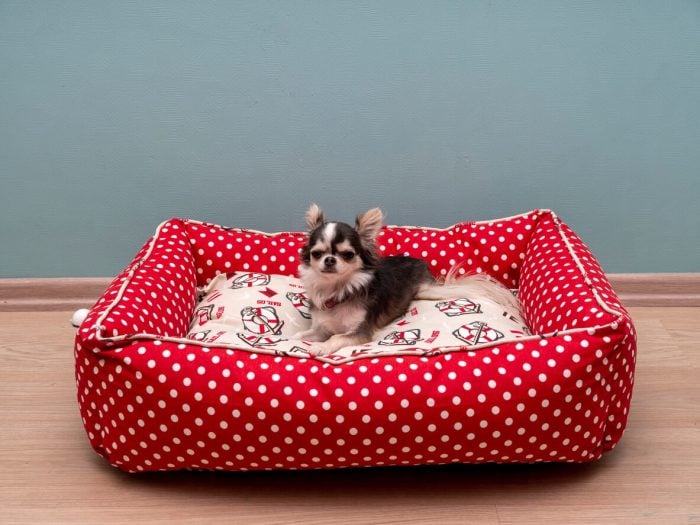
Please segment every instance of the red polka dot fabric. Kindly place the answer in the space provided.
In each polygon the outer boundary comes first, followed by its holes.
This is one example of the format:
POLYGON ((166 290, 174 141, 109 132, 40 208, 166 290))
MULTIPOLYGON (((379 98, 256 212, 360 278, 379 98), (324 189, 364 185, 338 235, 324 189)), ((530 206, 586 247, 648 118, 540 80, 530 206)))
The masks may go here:
POLYGON ((305 234, 296 232, 270 234, 179 219, 164 222, 96 303, 75 336, 75 363, 80 412, 91 446, 115 467, 130 472, 188 469, 237 470, 307 469, 457 463, 585 462, 595 460, 618 443, 625 429, 634 379, 636 344, 633 322, 611 288, 597 261, 580 239, 550 210, 537 210, 520 216, 485 222, 465 222, 446 229, 386 226, 378 241, 382 255, 411 255, 425 259, 437 277, 458 263, 465 272, 487 272, 518 292, 532 336, 482 348, 430 355, 373 357, 334 364, 315 359, 265 354, 246 349, 203 346, 185 338, 200 289, 218 274, 242 271, 295 275, 305 234))

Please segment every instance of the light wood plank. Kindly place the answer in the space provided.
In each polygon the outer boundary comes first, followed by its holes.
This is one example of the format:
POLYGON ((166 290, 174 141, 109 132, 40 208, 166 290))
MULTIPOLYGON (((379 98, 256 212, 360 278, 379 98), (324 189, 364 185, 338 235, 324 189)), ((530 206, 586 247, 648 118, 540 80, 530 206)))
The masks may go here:
POLYGON ((311 524, 338 523, 499 523, 503 524, 696 523, 700 520, 700 342, 700 308, 631 308, 639 335, 639 350, 634 398, 627 431, 617 448, 597 463, 583 465, 465 466, 274 473, 178 473, 130 476, 111 468, 89 448, 78 414, 73 369, 73 330, 69 325, 70 311, 0 313, 0 521, 4 523, 285 523, 311 524))
POLYGON ((75 310, 79 308, 89 308, 97 301, 114 279, 110 278, 97 277, 95 278, 44 278, 0 279, 0 312, 39 311, 75 310))
POLYGON ((615 291, 626 306, 700 306, 700 273, 637 273, 633 274, 613 274, 607 275, 615 291))

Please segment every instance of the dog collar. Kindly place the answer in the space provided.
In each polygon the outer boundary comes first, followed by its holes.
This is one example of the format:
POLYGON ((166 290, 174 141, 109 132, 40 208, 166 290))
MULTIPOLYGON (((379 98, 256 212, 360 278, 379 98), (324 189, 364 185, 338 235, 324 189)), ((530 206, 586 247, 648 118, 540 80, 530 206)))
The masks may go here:
POLYGON ((324 302, 320 307, 321 310, 330 310, 334 308, 340 304, 344 303, 358 297, 360 295, 356 292, 349 295, 345 295, 340 301, 334 297, 332 297, 324 302))
POLYGON ((328 310, 332 309, 339 304, 341 303, 334 298, 331 298, 323 303, 323 305, 322 309, 324 310, 328 310))

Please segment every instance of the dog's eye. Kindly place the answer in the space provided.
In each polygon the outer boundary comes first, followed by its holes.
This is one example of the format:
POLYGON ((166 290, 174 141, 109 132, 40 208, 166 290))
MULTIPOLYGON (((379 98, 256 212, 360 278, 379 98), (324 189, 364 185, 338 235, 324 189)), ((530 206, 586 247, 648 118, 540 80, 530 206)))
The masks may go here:
POLYGON ((321 258, 323 254, 323 252, 318 250, 315 250, 311 252, 311 256, 315 259, 317 260, 321 258))
POLYGON ((345 251, 340 253, 341 256, 344 260, 349 262, 350 261, 354 258, 355 254, 354 252, 350 251, 345 251))

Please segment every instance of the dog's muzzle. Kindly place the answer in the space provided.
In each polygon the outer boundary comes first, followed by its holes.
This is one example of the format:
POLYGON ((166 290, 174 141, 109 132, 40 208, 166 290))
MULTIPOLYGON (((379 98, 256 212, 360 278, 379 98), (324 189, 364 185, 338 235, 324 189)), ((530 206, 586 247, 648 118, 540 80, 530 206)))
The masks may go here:
POLYGON ((336 267, 337 259, 333 256, 327 256, 324 260, 323 262, 323 266, 322 271, 327 272, 334 272, 336 271, 336 267))

